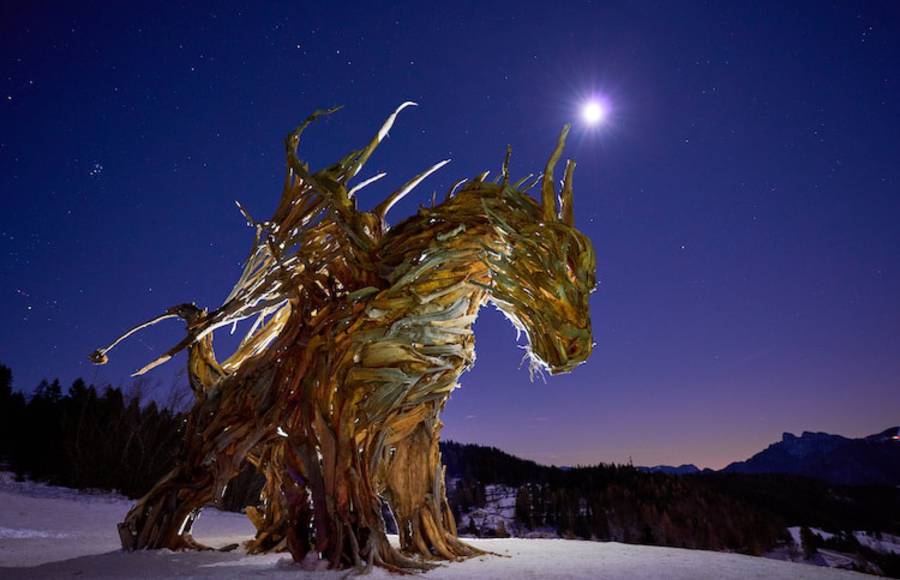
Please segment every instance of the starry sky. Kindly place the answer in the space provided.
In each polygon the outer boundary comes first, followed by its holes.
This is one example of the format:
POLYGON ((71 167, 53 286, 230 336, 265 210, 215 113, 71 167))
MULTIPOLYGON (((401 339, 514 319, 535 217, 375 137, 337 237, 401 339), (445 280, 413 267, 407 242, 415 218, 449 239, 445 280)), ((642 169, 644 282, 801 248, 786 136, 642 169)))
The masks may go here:
MULTIPOLYGON (((43 377, 117 384, 183 336, 180 323, 164 323, 119 346, 106 367, 92 367, 86 355, 131 325, 185 300, 215 308, 236 279, 253 235, 233 204, 237 198, 255 216, 271 215, 283 176, 283 136, 314 109, 343 103, 346 109, 309 130, 301 153, 316 168, 365 143, 396 104, 412 99, 421 105, 404 112, 366 171, 388 171, 387 179, 363 192, 361 204, 370 207, 415 173, 448 156, 454 161, 391 211, 395 221, 461 177, 499 168, 507 143, 513 146, 513 176, 541 170, 562 124, 575 121, 567 154, 579 161, 575 179, 576 223, 596 245, 599 286, 591 301, 596 348, 590 361, 571 374, 531 383, 512 326, 491 308, 476 322, 477 364, 454 394, 444 415, 446 438, 488 444, 546 463, 569 465, 606 461, 719 467, 750 455, 789 431, 816 430, 861 437, 900 422, 900 6, 894 2, 519 2, 505 3, 260 3, 202 6, 5 2, 0 9, 0 361, 13 368, 16 388, 30 392, 43 377), (579 121, 579 109, 591 97, 608 105, 607 121, 592 129, 579 121)), ((163 392, 183 365, 181 358, 153 372, 148 385, 163 392)))

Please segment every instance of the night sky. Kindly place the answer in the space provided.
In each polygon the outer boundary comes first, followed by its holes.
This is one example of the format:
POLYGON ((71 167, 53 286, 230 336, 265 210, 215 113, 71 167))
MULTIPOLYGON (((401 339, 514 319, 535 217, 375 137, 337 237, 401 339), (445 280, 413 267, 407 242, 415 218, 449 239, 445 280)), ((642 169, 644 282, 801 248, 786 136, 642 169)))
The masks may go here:
MULTIPOLYGON (((366 142, 396 104, 414 99, 365 171, 389 176, 362 193, 362 206, 370 207, 411 176, 446 156, 454 161, 390 212, 394 223, 458 178, 499 168, 507 143, 513 146, 513 177, 541 170, 563 123, 576 121, 566 154, 579 161, 575 179, 576 223, 594 241, 600 286, 591 299, 596 348, 590 361, 571 374, 531 383, 511 325, 494 309, 484 309, 476 326, 478 362, 454 394, 444 415, 446 438, 489 444, 541 462, 567 464, 633 460, 635 464, 684 463, 718 467, 756 452, 788 431, 817 430, 861 437, 900 422, 900 5, 895 2, 827 3, 661 2, 522 2, 377 5, 292 2, 285 5, 171 8, 6 1, 0 9, 0 197, 0 360, 13 368, 16 388, 30 392, 43 377, 117 384, 184 336, 181 324, 168 321, 121 345, 105 368, 91 366, 86 355, 135 323, 186 300, 215 308, 236 280, 253 235, 233 203, 239 199, 253 216, 269 216, 277 203, 284 170, 282 139, 313 109, 342 103, 347 108, 309 130, 300 154, 318 168, 366 142), (579 122, 581 105, 593 97, 606 103, 609 117, 596 129, 579 122)), ((161 393, 184 364, 181 357, 150 374, 161 393)))

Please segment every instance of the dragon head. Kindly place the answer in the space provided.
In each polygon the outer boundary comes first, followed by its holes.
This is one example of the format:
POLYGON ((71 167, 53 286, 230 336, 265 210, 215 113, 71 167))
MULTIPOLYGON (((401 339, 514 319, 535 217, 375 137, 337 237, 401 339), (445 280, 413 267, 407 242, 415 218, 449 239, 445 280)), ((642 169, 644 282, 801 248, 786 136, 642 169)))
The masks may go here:
POLYGON ((596 284, 595 273, 596 265, 593 247, 589 239, 574 227, 572 180, 575 164, 571 159, 567 162, 560 196, 560 212, 556 210, 557 195, 553 183, 553 169, 561 154, 569 128, 565 126, 542 177, 542 199, 539 205, 526 193, 509 186, 504 189, 506 194, 498 200, 507 211, 507 220, 499 216, 500 211, 489 211, 499 235, 498 250, 489 252, 487 260, 492 273, 491 300, 527 337, 532 368, 546 368, 553 374, 565 373, 587 360, 593 349, 589 297, 596 284))

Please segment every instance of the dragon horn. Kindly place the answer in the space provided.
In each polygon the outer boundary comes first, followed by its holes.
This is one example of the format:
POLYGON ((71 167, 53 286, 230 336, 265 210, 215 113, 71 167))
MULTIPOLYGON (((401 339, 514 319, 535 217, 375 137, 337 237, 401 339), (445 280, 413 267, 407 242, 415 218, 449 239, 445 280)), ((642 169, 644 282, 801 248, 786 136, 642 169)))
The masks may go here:
POLYGON ((379 219, 384 220, 387 213, 393 205, 405 196, 422 181, 430 175, 451 161, 448 159, 435 164, 426 170, 405 183, 402 187, 391 194, 372 211, 379 219))
POLYGON ((509 168, 511 153, 511 145, 507 145, 505 156, 502 167, 501 171, 502 179, 502 183, 504 187, 509 184, 509 168))
POLYGON ((542 195, 542 211, 544 221, 553 221, 558 219, 556 213, 556 195, 553 183, 553 170, 563 151, 567 136, 571 128, 571 124, 565 124, 558 138, 557 144, 548 161, 545 170, 543 174, 541 187, 542 195))
POLYGON ((562 189, 560 197, 561 203, 560 219, 565 225, 574 226, 573 196, 573 174, 577 163, 573 160, 569 159, 566 163, 562 189))
POLYGON ((353 161, 347 171, 347 179, 351 178, 359 173, 363 166, 390 130, 400 112, 404 109, 411 106, 417 106, 417 103, 410 101, 406 101, 399 106, 386 120, 378 132, 365 148, 359 154, 353 161))

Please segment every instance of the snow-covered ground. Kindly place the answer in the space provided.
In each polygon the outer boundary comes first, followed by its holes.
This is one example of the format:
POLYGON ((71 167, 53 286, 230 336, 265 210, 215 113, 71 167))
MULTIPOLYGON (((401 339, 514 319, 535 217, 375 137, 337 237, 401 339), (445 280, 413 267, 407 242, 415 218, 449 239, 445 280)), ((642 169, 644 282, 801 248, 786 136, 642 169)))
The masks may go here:
POLYGON ((900 555, 900 536, 883 533, 878 537, 868 532, 855 531, 854 535, 861 544, 881 553, 891 553, 900 555))
MULTIPOLYGON (((345 573, 302 570, 285 554, 251 556, 241 553, 156 551, 125 553, 119 549, 116 527, 132 502, 109 494, 85 494, 59 488, 11 481, 5 476, 0 479, 0 578, 161 578, 165 577, 220 578, 243 578, 254 577, 295 579, 342 578, 345 573)), ((504 556, 488 556, 446 565, 424 575, 428 580, 441 578, 604 579, 749 579, 827 579, 872 578, 852 572, 732 554, 608 543, 538 539, 470 540, 474 545, 504 556)), ((245 516, 206 509, 196 526, 195 537, 207 545, 220 546, 248 539, 254 531, 245 516)), ((389 573, 377 569, 370 577, 393 578, 389 573)))
POLYGON ((507 535, 517 537, 521 535, 515 520, 516 488, 503 485, 489 484, 485 486, 485 507, 474 508, 461 516, 457 524, 460 530, 467 530, 471 524, 484 532, 488 531, 496 533, 500 529, 499 536, 507 535))
MULTIPOLYGON (((822 547, 819 547, 807 563, 835 568, 858 569, 867 569, 863 566, 874 566, 870 563, 860 561, 856 555, 844 553, 822 547)), ((900 537, 885 533, 875 535, 869 532, 859 531, 854 531, 853 535, 860 544, 876 552, 884 554, 900 554, 900 537)), ((804 546, 801 533, 801 527, 795 526, 787 528, 793 542, 793 546, 788 548, 778 548, 766 556, 778 559, 799 562, 804 560, 804 546)), ((823 540, 829 540, 835 538, 835 534, 814 527, 809 530, 823 540)), ((871 570, 879 571, 876 565, 871 570)))

